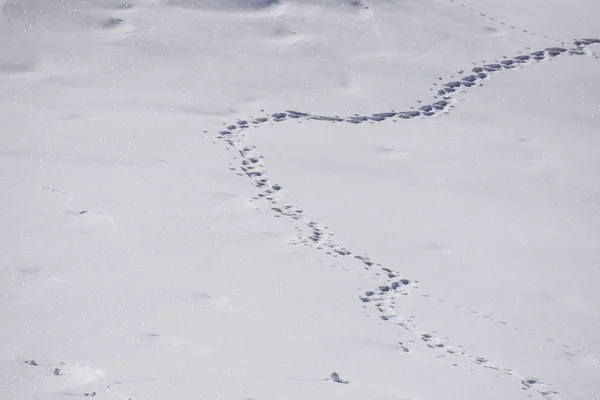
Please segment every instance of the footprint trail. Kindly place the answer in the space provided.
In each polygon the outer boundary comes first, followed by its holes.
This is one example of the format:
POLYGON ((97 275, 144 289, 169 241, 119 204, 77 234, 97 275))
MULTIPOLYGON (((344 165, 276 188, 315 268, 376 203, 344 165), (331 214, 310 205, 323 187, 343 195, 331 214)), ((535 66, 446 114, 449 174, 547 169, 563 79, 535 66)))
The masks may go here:
MULTIPOLYGON (((239 175, 249 177, 259 191, 251 201, 267 204, 275 217, 289 219, 299 236, 291 244, 313 247, 333 257, 349 257, 358 261, 354 272, 366 276, 375 282, 372 288, 363 291, 358 297, 364 306, 374 306, 380 319, 394 324, 419 338, 440 357, 455 356, 474 363, 483 368, 494 370, 518 380, 523 390, 533 390, 549 400, 566 399, 564 395, 551 389, 549 384, 540 379, 500 365, 478 354, 472 354, 450 339, 434 332, 424 330, 415 322, 414 317, 397 314, 396 302, 401 296, 416 295, 433 300, 441 301, 419 291, 418 281, 409 279, 397 271, 383 266, 367 255, 345 247, 336 241, 334 233, 328 226, 310 218, 303 209, 288 202, 284 187, 270 179, 265 168, 264 159, 257 151, 256 147, 247 143, 249 132, 267 123, 272 124, 287 121, 317 121, 335 123, 362 124, 441 116, 448 113, 455 107, 457 94, 482 85, 496 75, 560 57, 585 55, 599 58, 589 47, 600 42, 597 38, 575 40, 570 47, 551 47, 506 58, 501 61, 474 66, 457 79, 434 84, 435 94, 430 102, 402 111, 389 110, 368 115, 336 116, 321 115, 292 110, 287 110, 239 120, 219 132, 218 137, 223 140, 229 150, 236 150, 238 154, 234 158, 237 166, 232 163, 230 168, 239 175)), ((598 361, 584 350, 576 350, 593 360, 598 361)), ((492 318, 493 322, 505 325, 505 321, 492 318)), ((475 315, 487 318, 485 314, 474 311, 475 315)), ((410 350, 402 345, 404 351, 410 350)), ((562 346, 575 349, 571 346, 562 346)))

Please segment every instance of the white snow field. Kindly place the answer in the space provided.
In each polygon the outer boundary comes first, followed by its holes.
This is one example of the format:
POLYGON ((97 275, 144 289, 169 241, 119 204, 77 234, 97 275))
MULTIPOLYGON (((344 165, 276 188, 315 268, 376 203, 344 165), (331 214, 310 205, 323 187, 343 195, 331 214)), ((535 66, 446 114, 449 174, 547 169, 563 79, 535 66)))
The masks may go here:
POLYGON ((600 35, 600 2, 593 0, 130 0, 1 0, 0 48, 0 400, 82 398, 148 400, 212 399, 227 400, 600 400, 600 35))

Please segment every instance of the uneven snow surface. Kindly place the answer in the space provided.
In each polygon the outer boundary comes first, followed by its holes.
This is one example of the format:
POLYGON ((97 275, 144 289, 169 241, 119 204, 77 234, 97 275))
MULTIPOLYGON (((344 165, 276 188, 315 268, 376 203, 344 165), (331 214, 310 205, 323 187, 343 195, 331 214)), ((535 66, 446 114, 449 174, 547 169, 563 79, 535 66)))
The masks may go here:
POLYGON ((600 17, 600 2, 593 0, 136 0, 1 0, 0 54, 0 400, 84 398, 145 400, 182 399, 257 400, 600 400, 600 17))

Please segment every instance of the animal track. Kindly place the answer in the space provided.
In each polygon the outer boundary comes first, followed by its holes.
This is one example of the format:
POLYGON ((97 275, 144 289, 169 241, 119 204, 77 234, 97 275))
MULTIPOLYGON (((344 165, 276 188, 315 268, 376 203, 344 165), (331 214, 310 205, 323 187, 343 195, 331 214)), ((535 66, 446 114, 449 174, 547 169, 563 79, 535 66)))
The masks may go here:
POLYGON ((425 299, 439 303, 444 303, 451 307, 452 307, 488 320, 497 324, 513 330, 513 332, 519 332, 523 334, 535 337, 545 342, 552 343, 557 347, 578 354, 594 363, 600 363, 600 359, 594 355, 586 351, 567 344, 561 343, 560 341, 542 336, 539 334, 514 325, 504 320, 473 309, 469 309, 461 305, 452 303, 444 299, 423 293, 417 290, 415 294, 425 299))
MULTIPOLYGON (((264 158, 258 154, 254 146, 246 144, 247 133, 265 123, 279 123, 292 120, 358 124, 432 117, 448 113, 454 107, 456 94, 481 85, 496 74, 566 55, 592 55, 589 45, 600 43, 600 39, 579 39, 570 47, 551 47, 541 50, 475 66, 468 72, 460 71, 461 77, 440 84, 434 83, 436 93, 430 103, 402 111, 393 110, 366 115, 355 115, 346 117, 318 115, 292 110, 288 110, 240 120, 220 131, 218 137, 226 143, 228 149, 236 149, 240 155, 233 158, 241 165, 232 168, 238 175, 250 178, 259 192, 251 200, 267 203, 276 218, 288 218, 298 233, 298 237, 292 244, 313 247, 332 257, 350 257, 360 262, 362 272, 378 283, 371 288, 363 291, 358 297, 365 307, 371 305, 375 307, 381 320, 393 323, 419 337, 427 346, 438 353, 438 357, 455 356, 471 361, 483 368, 495 370, 518 379, 524 390, 533 390, 550 400, 564 399, 561 394, 548 389, 549 385, 537 378, 529 377, 515 370, 501 366, 479 355, 469 353, 460 345, 452 343, 451 339, 420 328, 414 321, 415 317, 396 314, 396 301, 398 297, 414 294, 440 302, 445 300, 431 298, 426 294, 420 293, 417 282, 403 276, 397 271, 385 267, 368 256, 345 247, 335 240, 333 231, 329 227, 311 219, 301 208, 287 202, 284 187, 270 180, 264 164, 264 158)), ((407 353, 411 350, 400 342, 399 347, 407 353)), ((506 325, 506 321, 490 318, 496 323, 506 325)), ((477 315, 487 318, 484 314, 472 311, 477 315)))
POLYGON ((465 4, 459 2, 455 0, 450 0, 448 1, 470 11, 487 20, 495 24, 498 24, 511 29, 517 31, 533 36, 542 38, 558 42, 563 45, 566 45, 566 41, 537 33, 527 29, 521 29, 513 25, 506 22, 490 16, 477 10, 476 9, 465 4))

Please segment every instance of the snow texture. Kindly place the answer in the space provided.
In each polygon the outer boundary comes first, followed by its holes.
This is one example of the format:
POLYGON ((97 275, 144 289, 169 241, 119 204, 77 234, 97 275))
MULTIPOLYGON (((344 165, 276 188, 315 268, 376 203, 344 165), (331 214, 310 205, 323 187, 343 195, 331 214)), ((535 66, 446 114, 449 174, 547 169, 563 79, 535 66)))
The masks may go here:
POLYGON ((439 0, 410 1, 374 0, 6 0, 0 22, 0 181, 0 321, 0 399, 57 399, 65 396, 113 399, 278 399, 294 400, 505 399, 592 400, 600 397, 600 211, 600 19, 600 3, 588 0, 566 2, 439 0))

